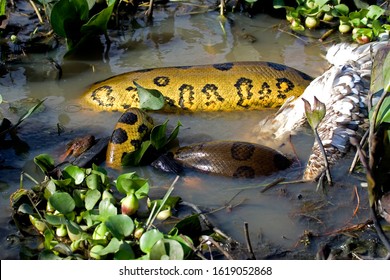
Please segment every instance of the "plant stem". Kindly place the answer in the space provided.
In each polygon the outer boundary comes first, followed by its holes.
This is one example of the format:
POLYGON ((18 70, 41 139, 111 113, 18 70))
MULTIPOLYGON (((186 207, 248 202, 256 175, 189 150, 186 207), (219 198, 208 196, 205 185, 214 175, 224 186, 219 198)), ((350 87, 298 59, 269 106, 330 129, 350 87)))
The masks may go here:
POLYGON ((316 127, 313 130, 317 144, 318 144, 324 159, 325 170, 327 178, 329 185, 333 185, 333 183, 331 175, 329 168, 329 165, 324 147, 321 140, 316 127))

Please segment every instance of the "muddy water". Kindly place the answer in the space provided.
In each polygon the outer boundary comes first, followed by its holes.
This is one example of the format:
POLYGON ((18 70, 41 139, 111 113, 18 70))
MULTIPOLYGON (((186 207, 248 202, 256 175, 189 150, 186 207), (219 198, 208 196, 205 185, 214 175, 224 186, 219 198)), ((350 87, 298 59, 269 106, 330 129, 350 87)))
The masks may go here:
MULTIPOLYGON (((230 15, 228 20, 222 24, 218 21, 218 14, 213 12, 188 15, 195 10, 182 6, 170 6, 164 10, 156 10, 154 25, 112 34, 113 42, 107 55, 101 54, 92 58, 69 61, 63 60, 64 48, 44 55, 30 56, 18 64, 11 65, 9 73, 0 77, 1 94, 6 101, 14 101, 25 97, 46 98, 45 111, 29 118, 19 130, 19 137, 27 143, 30 149, 19 155, 13 149, 1 150, 4 168, 0 170, 1 195, 0 200, 1 243, 0 258, 17 258, 19 249, 14 227, 10 223, 8 196, 18 188, 21 169, 37 176, 31 163, 33 157, 41 153, 48 153, 58 157, 68 141, 78 136, 91 133, 100 138, 110 134, 120 113, 94 112, 77 99, 90 83, 130 70, 167 66, 206 64, 233 61, 271 61, 292 66, 313 76, 319 76, 327 66, 321 55, 325 50, 316 40, 300 39, 278 30, 281 21, 262 14, 251 19, 241 15, 230 15), (56 81, 57 72, 46 62, 45 57, 52 57, 64 67, 62 80, 56 81), (58 136, 58 126, 63 127, 63 132, 58 136)), ((257 254, 261 257, 274 253, 295 248, 304 230, 312 227, 316 230, 326 231, 350 221, 354 205, 353 189, 349 187, 330 190, 327 198, 320 192, 315 192, 315 184, 284 185, 260 194, 262 185, 282 176, 291 181, 300 178, 303 166, 309 154, 313 139, 309 133, 303 133, 291 139, 301 163, 286 172, 254 180, 234 180, 192 173, 188 173, 179 180, 173 193, 207 211, 227 207, 209 215, 210 220, 221 229, 238 241, 244 243, 243 223, 248 221, 251 240, 257 254), (315 213, 307 214, 302 205, 307 202, 318 203, 318 209, 328 208, 330 204, 341 203, 347 210, 336 215, 328 212, 319 216, 315 213), (267 245, 272 244, 272 249, 267 245)), ((152 114, 159 123, 168 118, 173 127, 179 119, 183 126, 179 135, 180 144, 216 139, 252 140, 251 129, 258 121, 274 111, 267 110, 257 112, 207 113, 176 115, 152 114)), ((162 173, 149 167, 135 169, 140 175, 149 179, 153 187, 152 196, 161 197, 174 179, 173 175, 162 173)), ((287 143, 282 149, 286 153, 292 153, 291 145, 287 143)), ((345 174, 345 168, 335 175, 340 180, 345 174)), ((3 108, 3 113, 11 118, 17 118, 3 108)), ((354 179, 348 179, 348 186, 355 183, 354 179)), ((273 146, 272 138, 267 145, 273 146)))

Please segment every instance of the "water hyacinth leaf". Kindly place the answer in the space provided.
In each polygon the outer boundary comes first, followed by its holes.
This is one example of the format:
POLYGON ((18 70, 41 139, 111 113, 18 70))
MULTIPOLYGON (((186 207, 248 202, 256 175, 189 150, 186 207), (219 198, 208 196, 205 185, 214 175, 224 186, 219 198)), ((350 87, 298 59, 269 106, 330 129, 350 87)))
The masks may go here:
POLYGON ((55 184, 57 186, 62 189, 65 189, 69 187, 72 183, 72 178, 68 178, 68 179, 57 180, 55 179, 51 179, 55 184))
POLYGON ((97 174, 90 174, 85 178, 86 182, 88 188, 92 190, 96 189, 100 186, 101 182, 101 179, 99 175, 97 174))
POLYGON ((85 195, 86 194, 85 190, 84 190, 77 189, 73 190, 73 198, 75 202, 76 207, 82 208, 84 207, 85 195))
POLYGON ((163 239, 164 237, 163 233, 156 229, 152 229, 144 233, 141 237, 139 243, 140 241, 140 245, 139 245, 142 252, 146 253, 150 253, 151 250, 155 243, 159 240, 163 239))
POLYGON ((153 260, 169 259, 172 260, 183 260, 184 256, 184 252, 182 247, 180 243, 178 241, 171 239, 160 239, 155 243, 150 252, 150 259, 153 260))
POLYGON ((199 214, 194 214, 189 216, 188 216, 183 219, 176 224, 169 233, 171 235, 173 234, 173 230, 175 230, 180 233, 188 236, 192 239, 194 239, 201 234, 202 228, 199 218, 199 214))
POLYGON ((95 250, 95 254, 102 256, 112 253, 116 253, 119 249, 121 245, 122 243, 123 245, 123 241, 119 241, 117 238, 113 237, 110 241, 108 245, 102 249, 100 250, 95 250))
POLYGON ((63 216, 65 215, 57 215, 46 213, 45 214, 45 220, 50 224, 56 226, 62 225, 66 225, 67 221, 67 219, 63 216))
POLYGON ((158 90, 152 89, 147 89, 143 87, 134 81, 133 82, 137 89, 137 91, 139 96, 140 104, 140 108, 148 110, 158 110, 162 109, 165 103, 165 100, 163 95, 158 90))
POLYGON ((366 16, 367 18, 372 20, 376 20, 382 16, 384 14, 385 10, 380 7, 376 5, 372 5, 368 7, 368 10, 366 16))
POLYGON ((101 197, 101 192, 96 189, 92 189, 94 190, 88 190, 85 197, 85 207, 88 211, 89 210, 93 209, 96 204, 100 199, 101 197))
POLYGON ((35 214, 35 212, 31 205, 27 204, 28 203, 24 203, 20 205, 17 211, 20 213, 28 214, 31 215, 35 214))
POLYGON ((78 185, 79 185, 84 181, 85 177, 85 173, 84 169, 74 165, 69 165, 64 168, 63 173, 64 178, 71 178, 73 179, 75 184, 78 185))
POLYGON ((47 201, 51 195, 55 193, 57 188, 56 187, 55 183, 51 179, 47 181, 44 184, 46 185, 44 191, 44 197, 47 201))
POLYGON ((42 172, 46 174, 54 169, 54 160, 50 155, 46 154, 41 154, 35 157, 34 158, 34 162, 42 171, 42 172))
POLYGON ((131 246, 127 242, 123 242, 120 246, 118 251, 116 252, 114 256, 114 260, 128 260, 135 259, 135 254, 131 246))
POLYGON ((62 260, 62 258, 58 256, 59 255, 53 253, 53 251, 49 250, 43 250, 43 251, 39 253, 38 259, 41 260, 62 260))
POLYGON ((72 255, 73 253, 70 247, 70 246, 67 245, 63 243, 59 243, 55 245, 52 250, 55 252, 57 252, 63 255, 68 256, 72 255))
MULTIPOLYGON (((168 239, 172 239, 175 240, 180 243, 183 250, 184 256, 185 259, 187 257, 194 251, 192 250, 193 246, 193 242, 191 238, 190 237, 183 234, 179 234, 181 235, 169 236, 168 239)), ((199 236, 198 234, 197 236, 199 236)))
POLYGON ((148 180, 139 177, 135 172, 134 172, 122 174, 117 178, 116 183, 116 187, 119 192, 123 194, 127 194, 134 193, 137 197, 138 198, 142 198, 146 196, 146 195, 149 191, 149 187, 148 180))
POLYGON ((118 214, 120 215, 111 216, 107 219, 105 223, 108 229, 114 237, 115 237, 120 240, 128 236, 133 232, 134 228, 134 223, 130 217, 126 215, 118 214))
POLYGON ((67 226, 68 235, 71 241, 75 241, 80 239, 82 236, 83 231, 80 226, 76 223, 72 221, 67 221, 66 228, 67 226))
POLYGON ((68 193, 64 192, 57 192, 50 196, 49 200, 52 206, 58 211, 63 214, 65 214, 69 213, 73 211, 75 207, 75 202, 72 197, 68 193))
POLYGON ((109 199, 103 199, 99 204, 99 220, 101 221, 105 221, 111 216, 117 215, 117 208, 111 203, 109 199))

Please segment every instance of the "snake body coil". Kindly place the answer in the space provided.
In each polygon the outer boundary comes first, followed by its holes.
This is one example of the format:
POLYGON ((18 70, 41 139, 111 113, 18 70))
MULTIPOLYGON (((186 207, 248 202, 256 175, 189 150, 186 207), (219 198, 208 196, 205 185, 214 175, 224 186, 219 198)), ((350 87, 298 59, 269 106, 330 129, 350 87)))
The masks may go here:
MULTIPOLYGON (((153 125, 153 121, 146 113, 139 109, 139 100, 135 82, 144 88, 160 90, 165 99, 164 111, 225 111, 258 109, 278 107, 282 105, 288 97, 299 97, 311 81, 309 76, 295 69, 280 64, 268 62, 237 62, 229 63, 199 66, 181 67, 171 67, 134 71, 115 76, 92 85, 84 94, 84 100, 93 107, 100 110, 115 111, 124 111, 117 124, 109 142, 106 159, 107 165, 115 168, 120 166, 123 155, 135 151, 140 147, 142 139, 148 134, 153 125)), ((284 169, 290 165, 290 161, 280 153, 264 146, 242 142, 217 141, 184 147, 175 152, 174 159, 182 165, 201 171, 233 177, 241 177, 250 178, 261 175, 268 175, 276 171, 284 169)))
POLYGON ((109 141, 107 149, 106 162, 107 166, 117 168, 121 166, 121 161, 124 154, 133 152, 138 149, 141 145, 142 141, 149 133, 153 126, 153 119, 146 113, 144 111, 137 108, 129 108, 126 112, 122 114, 117 123, 109 141))
POLYGON ((295 69, 280 64, 268 62, 237 62, 231 63, 184 67, 171 67, 134 71, 118 75, 92 85, 84 94, 84 99, 86 103, 99 110, 114 111, 123 111, 132 107, 139 107, 138 93, 133 81, 145 88, 159 90, 165 98, 166 104, 163 110, 168 111, 184 110, 189 111, 225 111, 270 108, 279 107, 291 96, 299 97, 311 81, 309 76, 295 69))
MULTIPOLYGON (((278 151, 262 145, 245 142, 233 141, 213 141, 194 144, 180 148, 171 154, 170 158, 181 166, 206 173, 220 175, 235 178, 253 178, 259 176, 265 176, 281 170, 285 169, 291 165, 291 161, 278 151)), ((167 161, 166 156, 154 161, 153 165, 165 171, 173 171, 170 166, 174 166, 172 162, 167 161)))

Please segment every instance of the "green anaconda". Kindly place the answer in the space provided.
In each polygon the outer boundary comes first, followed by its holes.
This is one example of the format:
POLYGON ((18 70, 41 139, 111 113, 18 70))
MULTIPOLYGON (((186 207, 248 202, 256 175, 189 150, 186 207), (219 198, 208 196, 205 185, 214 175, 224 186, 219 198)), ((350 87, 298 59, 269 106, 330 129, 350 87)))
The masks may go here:
MULTIPOLYGON (((284 65, 268 62, 237 62, 220 64, 185 67, 169 67, 135 71, 121 74, 97 83, 91 86, 84 95, 84 101, 96 109, 112 111, 124 111, 115 128, 108 145, 106 161, 108 166, 115 168, 120 166, 123 155, 139 148, 143 137, 153 125, 152 120, 143 111, 135 109, 140 106, 135 82, 145 88, 156 89, 160 91, 166 100, 163 111, 218 111, 249 110, 279 107, 290 97, 300 96, 311 80, 309 76, 297 70, 284 65)), ((278 152, 263 146, 246 143, 246 149, 241 148, 237 151, 243 154, 254 147, 250 157, 245 162, 238 160, 239 156, 232 156, 231 149, 237 146, 240 142, 225 142, 221 141, 208 146, 204 144, 198 147, 207 148, 209 160, 209 169, 214 173, 234 177, 253 177, 252 175, 267 175, 278 170, 285 169, 290 161, 278 152), (233 166, 234 170, 227 171, 226 164, 233 166)), ((188 166, 191 164, 182 164, 188 166)))
POLYGON ((287 98, 292 96, 299 97, 312 79, 307 75, 297 70, 284 65, 268 62, 236 62, 220 64, 196 66, 157 68, 130 72, 118 75, 92 85, 84 94, 83 101, 95 109, 110 111, 124 111, 129 108, 139 107, 138 93, 134 82, 145 88, 159 90, 165 98, 166 104, 164 111, 184 110, 189 111, 226 111, 252 109, 273 108, 281 106, 287 98))

